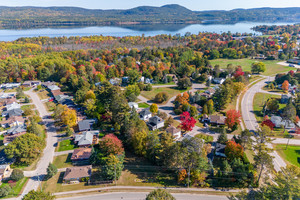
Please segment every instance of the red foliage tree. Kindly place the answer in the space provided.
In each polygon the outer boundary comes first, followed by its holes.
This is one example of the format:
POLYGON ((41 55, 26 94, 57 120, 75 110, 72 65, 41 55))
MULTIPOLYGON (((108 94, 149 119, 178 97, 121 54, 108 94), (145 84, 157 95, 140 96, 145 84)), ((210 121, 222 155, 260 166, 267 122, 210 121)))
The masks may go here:
POLYGON ((236 78, 240 76, 243 76, 244 75, 244 71, 243 73, 241 66, 238 66, 234 74, 235 79, 236 78))
POLYGON ((189 112, 183 112, 180 116, 181 123, 180 128, 185 131, 191 131, 195 125, 196 121, 193 117, 191 117, 189 112))
POLYGON ((226 144, 225 150, 225 154, 229 160, 233 160, 235 158, 242 158, 244 154, 243 147, 239 144, 238 144, 234 141, 228 141, 226 144))
POLYGON ((267 126, 272 130, 274 130, 275 125, 271 120, 267 119, 268 120, 264 120, 261 125, 262 126, 266 125, 267 126))
POLYGON ((289 87, 289 82, 286 80, 285 80, 282 85, 282 90, 286 92, 288 91, 289 87))
POLYGON ((239 124, 241 119, 241 115, 240 112, 233 109, 229 110, 226 113, 226 118, 225 123, 228 127, 232 129, 234 125, 238 125, 239 124))
POLYGON ((288 73, 293 77, 295 73, 293 70, 290 70, 288 73))
POLYGON ((104 136, 99 143, 101 150, 105 153, 109 155, 110 154, 115 154, 113 155, 119 154, 123 154, 124 150, 121 140, 120 140, 113 134, 109 134, 105 136, 104 136))

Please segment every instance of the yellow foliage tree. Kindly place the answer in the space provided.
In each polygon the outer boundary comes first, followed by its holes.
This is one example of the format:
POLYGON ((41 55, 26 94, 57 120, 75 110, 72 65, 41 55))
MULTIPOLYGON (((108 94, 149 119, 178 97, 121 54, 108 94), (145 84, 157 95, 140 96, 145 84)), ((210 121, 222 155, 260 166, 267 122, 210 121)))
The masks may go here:
POLYGON ((76 124, 76 111, 74 109, 70 109, 65 105, 64 104, 64 109, 61 116, 61 122, 65 125, 69 126, 70 127, 74 127, 76 124))

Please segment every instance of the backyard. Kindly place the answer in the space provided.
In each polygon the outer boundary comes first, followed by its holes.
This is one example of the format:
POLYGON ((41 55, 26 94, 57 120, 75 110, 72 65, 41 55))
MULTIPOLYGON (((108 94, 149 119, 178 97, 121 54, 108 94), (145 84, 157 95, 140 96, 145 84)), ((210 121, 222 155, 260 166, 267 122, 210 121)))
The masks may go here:
POLYGON ((53 164, 59 169, 60 168, 72 167, 72 164, 71 159, 72 153, 67 154, 58 156, 55 156, 53 160, 53 164))
POLYGON ((210 62, 212 66, 219 65, 220 65, 221 68, 226 68, 228 64, 232 64, 234 66, 241 66, 244 72, 245 71, 251 71, 251 67, 252 63, 256 62, 260 62, 260 61, 266 64, 266 71, 263 73, 261 74, 266 75, 273 75, 278 73, 287 72, 291 70, 294 70, 294 68, 277 64, 279 62, 275 60, 273 61, 258 60, 248 59, 217 59, 215 60, 211 60, 210 62))

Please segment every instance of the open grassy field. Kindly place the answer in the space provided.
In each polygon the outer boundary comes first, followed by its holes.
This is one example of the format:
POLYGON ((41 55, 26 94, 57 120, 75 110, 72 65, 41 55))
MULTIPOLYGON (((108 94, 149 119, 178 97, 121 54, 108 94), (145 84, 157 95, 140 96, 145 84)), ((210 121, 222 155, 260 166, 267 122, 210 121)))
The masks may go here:
POLYGON ((286 145, 282 144, 279 145, 276 145, 275 148, 276 150, 282 158, 291 164, 292 164, 300 168, 300 146, 290 146, 290 144, 286 150, 286 145))
POLYGON ((226 68, 228 64, 232 64, 234 66, 241 66, 244 72, 245 71, 251 71, 251 67, 252 63, 257 62, 264 62, 266 65, 266 71, 263 73, 261 74, 266 75, 274 75, 278 73, 287 72, 291 70, 294 70, 294 68, 277 64, 279 61, 276 60, 272 61, 257 60, 251 59, 218 59, 214 60, 211 60, 210 62, 212 66, 219 65, 220 65, 221 68, 226 68))
POLYGON ((37 93, 41 100, 46 99, 47 99, 52 96, 50 94, 47 90, 43 89, 38 91, 37 92, 37 93))
POLYGON ((58 143, 58 152, 63 151, 71 150, 75 149, 75 144, 74 146, 73 140, 72 142, 69 138, 68 140, 64 140, 58 143))
POLYGON ((141 95, 150 100, 153 100, 156 95, 161 92, 166 92, 168 95, 169 99, 183 92, 188 91, 186 90, 181 90, 174 87, 168 88, 164 88, 165 87, 161 88, 154 88, 150 91, 143 91, 142 90, 141 95))
POLYGON ((67 154, 58 156, 56 156, 54 158, 53 163, 57 168, 61 168, 72 167, 72 164, 71 159, 72 153, 67 154))

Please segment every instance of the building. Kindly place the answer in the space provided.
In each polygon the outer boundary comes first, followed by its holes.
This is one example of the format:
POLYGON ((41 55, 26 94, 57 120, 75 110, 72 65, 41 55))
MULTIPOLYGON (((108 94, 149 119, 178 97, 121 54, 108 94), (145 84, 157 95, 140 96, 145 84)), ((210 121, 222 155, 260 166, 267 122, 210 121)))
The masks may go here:
POLYGON ((166 129, 166 131, 167 133, 171 133, 175 140, 178 140, 181 136, 181 130, 176 128, 173 126, 169 127, 166 129))
POLYGON ((25 119, 21 116, 15 116, 11 117, 6 120, 0 122, 1 126, 4 128, 12 127, 17 126, 23 126, 25 123, 25 119))
POLYGON ((157 116, 153 116, 155 117, 151 117, 149 120, 148 124, 147 124, 150 130, 154 130, 164 127, 164 120, 161 118, 157 116))
POLYGON ((49 88, 49 86, 55 85, 57 83, 53 82, 47 81, 49 82, 43 82, 40 84, 44 87, 49 88))
POLYGON ((24 111, 19 108, 15 109, 14 109, 2 112, 1 116, 2 114, 2 118, 3 117, 9 118, 15 116, 22 116, 23 112, 24 111))
POLYGON ((281 95, 281 99, 280 103, 283 104, 287 104, 289 100, 290 97, 287 95, 281 95))
POLYGON ((225 153, 225 149, 226 145, 219 143, 216 144, 215 152, 215 156, 222 157, 226 157, 225 153))
POLYGON ((80 149, 75 149, 73 152, 72 157, 71 155, 71 160, 73 165, 84 165, 89 164, 89 159, 92 154, 92 148, 78 148, 80 149))
POLYGON ((219 125, 225 125, 225 121, 226 117, 224 116, 212 115, 210 116, 209 117, 209 122, 210 124, 219 125))
POLYGON ((15 97, 15 94, 3 93, 0 95, 0 99, 10 99, 15 97))
POLYGON ((152 113, 150 112, 149 108, 145 108, 147 109, 143 109, 140 113, 139 111, 139 116, 141 120, 147 121, 148 120, 152 117, 152 113))
POLYGON ((4 165, 0 165, 0 182, 1 184, 2 180, 4 180, 10 177, 10 176, 12 172, 11 167, 10 169, 10 165, 6 164, 4 165))
POLYGON ((78 129, 80 132, 84 131, 88 131, 92 130, 92 127, 96 120, 92 119, 84 119, 86 120, 79 121, 78 124, 78 129))
POLYGON ((213 83, 218 84, 223 84, 225 80, 224 78, 214 78, 212 81, 213 83))
POLYGON ((12 135, 6 136, 4 137, 3 142, 4 146, 6 146, 11 142, 18 137, 20 137, 22 135, 26 134, 26 132, 21 132, 23 133, 19 133, 12 135))
POLYGON ((271 116, 271 119, 270 119, 277 129, 278 128, 285 127, 287 129, 293 129, 295 128, 295 124, 292 121, 288 120, 283 120, 280 116, 276 116, 275 115, 271 116))
POLYGON ((26 81, 21 85, 24 87, 31 87, 31 81, 26 81))
POLYGON ((25 126, 23 125, 18 125, 20 126, 15 126, 11 128, 8 130, 7 129, 6 135, 13 135, 22 133, 26 133, 26 129, 27 130, 25 126))
POLYGON ((75 141, 74 139, 75 144, 76 144, 80 147, 88 147, 94 144, 97 144, 98 143, 98 139, 99 131, 86 131, 81 134, 75 135, 75 141))
POLYGON ((128 104, 130 108, 131 109, 135 108, 137 111, 138 107, 138 104, 134 102, 129 102, 128 104))
POLYGON ((7 111, 15 109, 20 109, 21 107, 22 106, 18 103, 14 102, 10 104, 8 104, 5 106, 6 110, 7 111))
POLYGON ((208 89, 204 92, 208 94, 210 95, 213 95, 215 93, 215 89, 211 88, 208 89))
POLYGON ((87 178, 91 178, 90 177, 92 173, 92 165, 86 165, 88 166, 75 167, 67 168, 64 174, 63 181, 64 183, 73 184, 78 183, 82 181, 86 181, 83 179, 87 178))
POLYGON ((56 85, 51 85, 47 88, 52 91, 55 90, 61 90, 59 89, 61 88, 56 85))
POLYGON ((121 79, 119 78, 113 78, 109 80, 110 84, 116 86, 120 86, 121 83, 121 79))

